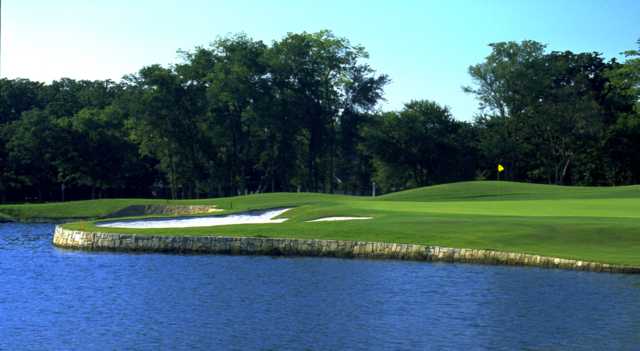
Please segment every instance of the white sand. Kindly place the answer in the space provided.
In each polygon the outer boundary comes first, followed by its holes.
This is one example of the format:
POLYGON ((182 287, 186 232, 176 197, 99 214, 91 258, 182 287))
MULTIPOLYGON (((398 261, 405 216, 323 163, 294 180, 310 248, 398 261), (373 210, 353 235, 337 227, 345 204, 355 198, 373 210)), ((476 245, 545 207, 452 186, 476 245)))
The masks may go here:
POLYGON ((173 228, 202 227, 243 224, 258 224, 281 223, 287 220, 287 218, 273 219, 291 209, 287 208, 260 212, 256 212, 233 214, 225 216, 193 217, 173 219, 166 219, 110 222, 96 225, 100 227, 129 228, 173 228))
POLYGON ((315 222, 334 221, 340 221, 359 220, 363 220, 372 219, 372 217, 323 217, 325 218, 314 219, 316 220, 306 221, 309 222, 315 222))

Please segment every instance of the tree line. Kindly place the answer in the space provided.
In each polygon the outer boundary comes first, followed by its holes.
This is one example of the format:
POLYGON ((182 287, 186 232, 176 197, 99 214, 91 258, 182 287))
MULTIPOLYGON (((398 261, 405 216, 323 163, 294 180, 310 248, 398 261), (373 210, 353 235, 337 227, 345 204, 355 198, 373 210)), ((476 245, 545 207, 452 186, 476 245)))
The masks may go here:
POLYGON ((610 185, 639 183, 640 175, 640 51, 628 50, 626 61, 606 60, 598 53, 548 52, 543 44, 533 41, 493 43, 485 61, 468 68, 474 84, 463 89, 479 100, 479 111, 471 123, 455 119, 447 107, 430 100, 409 101, 400 111, 385 112, 379 109, 389 77, 376 72, 367 62, 367 50, 327 31, 312 33, 291 33, 269 45, 241 34, 219 38, 209 46, 181 52, 181 62, 167 67, 152 64, 118 82, 62 79, 46 84, 25 79, 0 79, 0 196, 2 201, 45 201, 111 197, 141 197, 192 198, 283 191, 369 194, 375 182, 380 193, 452 181, 495 178, 497 162, 506 167, 503 179, 559 184, 610 185))

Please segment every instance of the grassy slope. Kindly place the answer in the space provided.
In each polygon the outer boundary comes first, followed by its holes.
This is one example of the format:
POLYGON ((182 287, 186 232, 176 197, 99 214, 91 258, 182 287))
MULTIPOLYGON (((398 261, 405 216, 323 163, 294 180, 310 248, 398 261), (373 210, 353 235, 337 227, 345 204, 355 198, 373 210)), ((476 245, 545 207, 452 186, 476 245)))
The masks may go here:
POLYGON ((5 214, 1 213, 0 214, 0 222, 7 221, 11 221, 12 219, 13 218, 5 214))
MULTIPOLYGON (((284 214, 290 220, 282 224, 248 225, 202 228, 136 230, 110 228, 109 231, 125 233, 177 235, 232 235, 356 240, 413 243, 474 248, 487 248, 614 263, 640 265, 640 186, 608 188, 566 187, 499 182, 464 182, 424 188, 391 194, 374 199, 344 196, 311 194, 268 194, 231 198, 188 201, 183 203, 204 203, 235 211, 239 210, 291 206, 296 208, 284 214), (372 220, 359 221, 306 223, 309 219, 338 215, 373 216, 372 220)), ((12 210, 25 216, 32 213, 51 214, 98 216, 113 212, 119 206, 142 203, 140 200, 101 200, 101 201, 43 205, 29 205, 13 206, 12 210)), ((94 222, 78 222, 66 226, 79 229, 96 229, 94 222)), ((0 214, 8 208, 0 205, 0 214)), ((153 201, 143 203, 166 203, 153 201)))
POLYGON ((235 211, 248 209, 278 207, 290 205, 295 206, 306 203, 323 202, 325 198, 332 199, 347 199, 352 197, 335 195, 315 194, 300 194, 276 193, 225 198, 192 200, 167 200, 145 199, 110 199, 75 201, 52 203, 11 205, 0 205, 0 216, 27 221, 31 219, 71 219, 75 218, 82 219, 92 219, 106 217, 110 214, 132 205, 216 205, 222 209, 235 211))
POLYGON ((542 199, 546 200, 557 199, 580 199, 631 198, 640 199, 640 185, 613 187, 591 187, 563 186, 509 182, 483 181, 473 181, 445 184, 413 189, 389 194, 379 197, 380 200, 395 201, 466 201, 489 200, 495 201, 508 200, 527 200, 542 199))

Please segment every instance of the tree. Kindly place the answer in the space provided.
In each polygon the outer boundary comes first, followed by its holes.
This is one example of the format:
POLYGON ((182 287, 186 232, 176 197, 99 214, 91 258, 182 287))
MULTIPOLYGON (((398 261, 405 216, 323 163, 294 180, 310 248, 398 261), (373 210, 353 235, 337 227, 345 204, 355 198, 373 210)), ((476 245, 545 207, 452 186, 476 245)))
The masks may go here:
POLYGON ((272 80, 276 96, 284 100, 280 103, 282 116, 289 122, 301 127, 301 144, 298 149, 297 155, 303 155, 304 165, 300 173, 301 185, 312 191, 333 191, 336 181, 337 130, 341 117, 341 112, 348 108, 346 115, 356 112, 358 108, 370 109, 381 97, 381 88, 387 81, 386 76, 374 77, 374 71, 359 62, 369 56, 363 47, 353 45, 346 39, 337 37, 327 30, 314 33, 289 34, 282 40, 274 43, 270 51, 270 62, 272 69, 272 80))
POLYGON ((490 154, 486 170, 493 170, 497 162, 501 162, 507 165, 507 178, 516 179, 528 168, 527 161, 531 159, 525 153, 527 146, 523 144, 526 117, 521 117, 536 100, 540 100, 545 92, 545 77, 538 73, 545 71, 541 60, 544 55, 545 45, 534 41, 524 41, 520 43, 512 42, 503 42, 490 44, 492 51, 486 58, 485 62, 469 67, 469 73, 475 83, 475 87, 463 87, 464 91, 476 96, 479 101, 479 106, 481 113, 478 122, 484 129, 482 140, 489 143, 480 147, 490 154), (497 133, 496 126, 501 126, 502 130, 497 133), (496 119, 496 123, 490 123, 491 119, 496 119))
POLYGON ((640 114, 640 38, 637 42, 639 48, 636 50, 629 50, 624 53, 626 59, 625 63, 621 65, 617 65, 612 69, 607 72, 612 85, 617 89, 625 96, 632 100, 635 104, 635 112, 640 114))
MULTIPOLYGON (((545 92, 535 103, 531 103, 526 112, 520 116, 526 129, 526 140, 538 154, 536 158, 540 161, 541 172, 553 183, 560 184, 567 182, 574 183, 582 183, 585 178, 591 178, 595 175, 584 164, 580 165, 575 162, 588 154, 597 153, 598 141, 602 139, 601 132, 605 126, 606 118, 598 99, 604 86, 603 73, 606 65, 597 53, 576 54, 568 52, 552 52, 541 59, 544 63, 546 78, 544 82, 545 92), (576 165, 572 181, 567 179, 571 164, 576 165)), ((596 164, 598 159, 589 159, 587 163, 596 164)))
POLYGON ((55 187, 57 177, 57 173, 54 163, 57 157, 66 154, 64 147, 69 142, 53 122, 53 119, 47 110, 34 109, 23 113, 20 119, 14 122, 9 127, 12 133, 6 145, 9 168, 8 172, 13 180, 13 186, 18 189, 24 194, 39 200, 46 200, 52 198, 52 191, 55 187))
POLYGON ((7 123, 19 119, 22 113, 35 108, 45 108, 45 103, 43 96, 43 83, 33 82, 26 79, 20 79, 10 80, 5 78, 0 80, 0 124, 7 123))
POLYGON ((519 44, 511 42, 491 44, 492 52, 483 63, 471 67, 470 72, 476 84, 476 88, 464 88, 468 92, 474 94, 480 100, 480 107, 486 112, 476 121, 481 128, 480 147, 486 157, 485 167, 493 168, 497 162, 507 163, 508 177, 521 180, 544 181, 552 183, 591 184, 605 181, 607 177, 603 160, 602 142, 605 130, 612 124, 620 110, 614 102, 605 72, 616 62, 607 63, 596 53, 544 52, 544 45, 529 40, 519 44))
POLYGON ((188 82, 184 82, 174 71, 157 65, 142 68, 137 77, 129 77, 130 85, 127 90, 134 99, 130 99, 128 108, 131 115, 130 132, 130 137, 139 145, 141 154, 151 156, 158 160, 161 171, 167 175, 172 198, 178 198, 178 189, 182 190, 182 196, 191 196, 196 188, 198 177, 194 176, 198 167, 200 150, 198 150, 200 135, 197 127, 202 117, 191 103, 188 82))
POLYGON ((537 73, 540 71, 540 60, 544 55, 545 45, 535 41, 526 40, 520 43, 512 42, 505 42, 493 43, 489 45, 492 49, 492 53, 486 57, 485 62, 469 67, 469 73, 477 87, 463 87, 465 92, 475 95, 479 101, 479 106, 481 111, 491 115, 497 115, 503 118, 516 116, 524 111, 531 102, 544 93, 544 87, 540 85, 540 81, 537 73))
POLYGON ((365 194, 374 180, 383 191, 461 180, 494 177, 497 162, 506 165, 505 179, 562 184, 627 184, 640 182, 640 50, 627 51, 625 61, 605 61, 599 53, 547 52, 543 44, 533 41, 493 43, 486 60, 468 69, 474 84, 463 89, 478 99, 480 110, 472 124, 455 120, 447 107, 423 99, 407 103, 401 111, 383 112, 377 109, 390 78, 369 66, 365 49, 327 31, 294 33, 267 44, 242 34, 218 38, 209 46, 180 52, 183 60, 172 66, 149 65, 120 82, 61 79, 47 84, 21 79, 0 79, 0 200, 8 201, 93 198, 107 196, 163 196, 178 197, 219 196, 270 191, 311 191, 365 194))
POLYGON ((377 125, 370 129, 368 134, 369 146, 373 151, 378 165, 383 170, 376 175, 376 182, 382 185, 384 190, 399 190, 403 188, 429 185, 444 182, 473 178, 473 167, 460 167, 467 160, 464 155, 473 151, 461 140, 468 135, 468 127, 465 123, 455 121, 447 108, 430 101, 423 101, 408 102, 402 111, 395 113, 387 113, 379 115, 377 125))
MULTIPOLYGON (((608 130, 604 144, 608 158, 608 164, 613 182, 618 183, 640 183, 640 133, 640 50, 630 50, 625 52, 626 61, 622 64, 615 62, 609 66, 606 74, 609 79, 608 92, 608 102, 614 112, 615 121, 608 130)), ((640 39, 638 43, 640 48, 640 39)))
POLYGON ((70 135, 71 142, 68 146, 70 150, 60 155, 55 162, 58 170, 58 180, 64 189, 70 186, 85 186, 91 188, 91 198, 102 197, 104 193, 110 190, 127 188, 128 182, 127 177, 133 173, 145 172, 146 165, 138 160, 137 147, 128 140, 124 127, 126 117, 116 106, 111 105, 104 109, 87 108, 83 109, 74 116, 57 120, 56 124, 70 135))
POLYGON ((224 147, 222 166, 228 171, 227 177, 229 186, 235 194, 241 194, 259 187, 262 170, 258 168, 260 151, 259 144, 264 137, 264 132, 260 132, 260 122, 270 92, 266 77, 268 70, 264 57, 267 47, 261 41, 254 41, 243 35, 221 39, 213 44, 212 51, 215 64, 205 79, 208 83, 207 95, 209 123, 217 127, 212 137, 224 147))
POLYGON ((363 130, 368 123, 377 104, 383 97, 383 89, 390 79, 385 75, 375 75, 375 71, 366 64, 359 64, 349 68, 345 82, 342 87, 343 104, 337 125, 337 142, 338 148, 336 153, 337 161, 336 179, 340 180, 341 188, 350 193, 354 194, 367 192, 371 179, 372 170, 371 157, 362 146, 365 142, 363 135, 363 130))

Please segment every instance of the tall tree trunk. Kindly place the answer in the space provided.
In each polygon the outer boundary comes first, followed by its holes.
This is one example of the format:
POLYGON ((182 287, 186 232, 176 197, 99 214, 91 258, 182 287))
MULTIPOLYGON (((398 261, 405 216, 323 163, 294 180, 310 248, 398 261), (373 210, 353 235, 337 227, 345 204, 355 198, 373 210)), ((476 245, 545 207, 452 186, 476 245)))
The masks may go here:
POLYGON ((571 160, 569 157, 566 161, 562 170, 560 181, 564 184, 564 180, 566 176, 571 160))
POLYGON ((177 186, 176 181, 177 183, 176 171, 175 160, 173 156, 170 156, 170 167, 169 178, 171 195, 171 199, 175 200, 177 196, 177 186))

